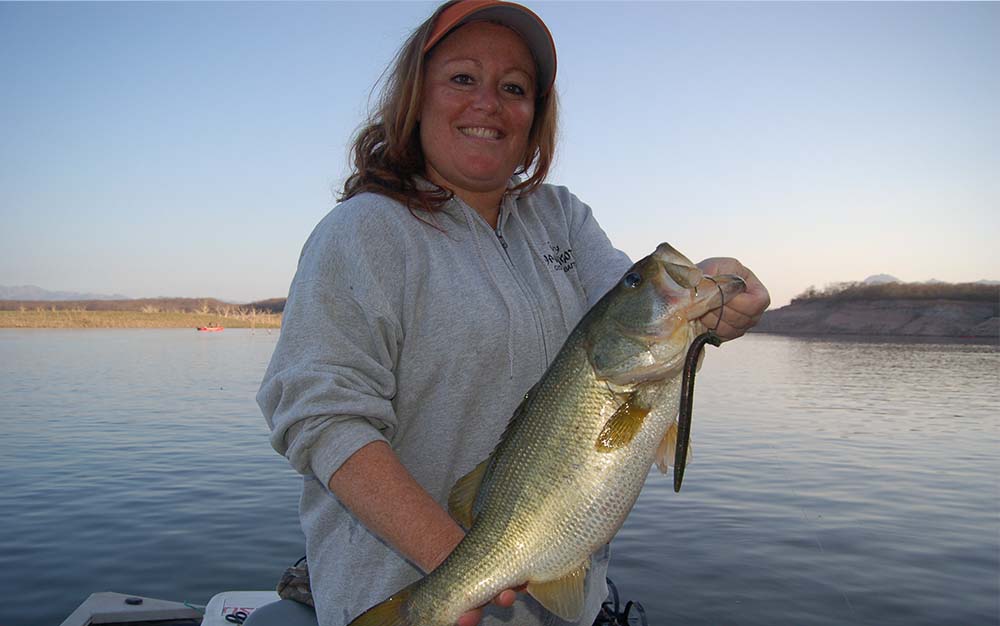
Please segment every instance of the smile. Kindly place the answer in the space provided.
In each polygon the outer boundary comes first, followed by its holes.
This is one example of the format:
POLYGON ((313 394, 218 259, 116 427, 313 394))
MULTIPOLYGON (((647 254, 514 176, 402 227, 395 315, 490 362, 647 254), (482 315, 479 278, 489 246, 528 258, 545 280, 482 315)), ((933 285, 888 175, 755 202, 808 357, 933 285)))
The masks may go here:
POLYGON ((481 127, 463 127, 458 129, 462 134, 471 137, 486 139, 499 139, 504 135, 499 130, 491 128, 481 127))

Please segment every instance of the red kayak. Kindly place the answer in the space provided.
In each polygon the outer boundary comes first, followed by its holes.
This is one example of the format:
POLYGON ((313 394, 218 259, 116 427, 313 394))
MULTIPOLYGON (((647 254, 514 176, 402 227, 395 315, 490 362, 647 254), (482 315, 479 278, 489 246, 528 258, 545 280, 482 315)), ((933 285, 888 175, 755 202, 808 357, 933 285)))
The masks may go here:
POLYGON ((224 327, 218 326, 203 326, 201 327, 197 327, 197 330, 203 332, 216 332, 224 330, 224 327))

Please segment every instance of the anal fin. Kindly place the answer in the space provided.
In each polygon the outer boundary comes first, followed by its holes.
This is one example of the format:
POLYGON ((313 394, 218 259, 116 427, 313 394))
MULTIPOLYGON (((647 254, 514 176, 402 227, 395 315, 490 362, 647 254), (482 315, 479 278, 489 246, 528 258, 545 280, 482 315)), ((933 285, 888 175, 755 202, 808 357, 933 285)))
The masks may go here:
MULTIPOLYGON (((658 446, 655 459, 656 464, 661 473, 666 474, 675 457, 678 431, 678 425, 675 420, 670 426, 658 446)), ((687 463, 691 462, 693 455, 693 446, 689 443, 686 459, 687 463)))
POLYGON ((541 582, 529 582, 525 590, 547 610, 564 620, 570 622, 576 622, 580 617, 583 611, 585 598, 584 585, 589 564, 589 558, 572 572, 556 580, 541 582))

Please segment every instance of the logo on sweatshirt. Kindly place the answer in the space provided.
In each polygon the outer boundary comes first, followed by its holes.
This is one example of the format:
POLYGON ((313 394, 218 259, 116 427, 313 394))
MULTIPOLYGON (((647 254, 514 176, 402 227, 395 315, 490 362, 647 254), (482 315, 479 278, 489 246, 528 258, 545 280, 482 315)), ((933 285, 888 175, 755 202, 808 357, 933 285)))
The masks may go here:
POLYGON ((548 241, 547 243, 552 253, 543 254, 543 259, 553 270, 567 272, 575 268, 575 261, 572 249, 564 249, 559 246, 548 241))

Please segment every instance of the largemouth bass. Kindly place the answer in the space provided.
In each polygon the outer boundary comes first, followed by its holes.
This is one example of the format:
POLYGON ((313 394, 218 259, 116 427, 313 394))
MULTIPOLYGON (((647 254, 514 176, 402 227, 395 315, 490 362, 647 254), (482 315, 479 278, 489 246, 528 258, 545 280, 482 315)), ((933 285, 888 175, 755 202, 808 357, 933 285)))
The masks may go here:
POLYGON ((469 532, 441 566, 353 620, 349 626, 451 626, 465 612, 490 601, 500 591, 526 584, 526 591, 550 612, 570 622, 580 619, 584 604, 584 581, 591 554, 612 539, 630 511, 654 462, 665 472, 674 452, 682 370, 690 343, 706 329, 697 319, 746 289, 739 276, 704 277, 700 269, 665 242, 638 263, 581 319, 539 382, 526 394, 492 454, 453 487, 448 510, 469 532))

